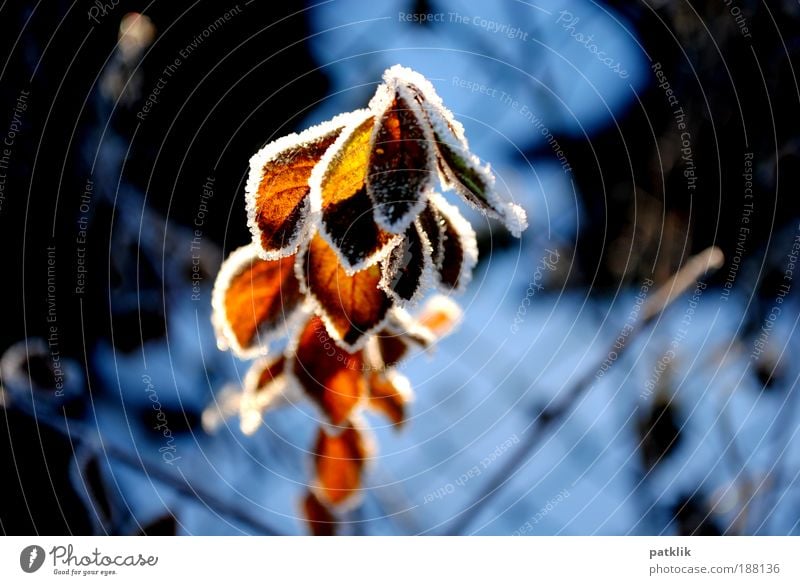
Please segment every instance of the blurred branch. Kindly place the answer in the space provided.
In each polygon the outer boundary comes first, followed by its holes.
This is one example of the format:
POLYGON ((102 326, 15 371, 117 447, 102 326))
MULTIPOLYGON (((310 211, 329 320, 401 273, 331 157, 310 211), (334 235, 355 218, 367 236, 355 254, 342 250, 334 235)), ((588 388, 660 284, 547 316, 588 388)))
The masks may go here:
MULTIPOLYGON (((167 471, 152 462, 144 460, 139 453, 132 454, 115 446, 103 443, 98 453, 97 446, 87 439, 93 435, 92 429, 83 424, 70 421, 65 414, 63 423, 37 409, 34 419, 67 436, 73 445, 80 445, 100 456, 116 461, 136 471, 141 471, 147 476, 173 489, 182 495, 221 515, 251 527, 258 535, 282 535, 280 531, 236 506, 219 498, 204 488, 190 483, 183 474, 178 475, 167 471)), ((27 411, 21 404, 14 407, 27 411)), ((33 413, 27 413, 33 417, 33 413)))
MULTIPOLYGON (((534 419, 538 424, 528 434, 495 475, 490 480, 489 484, 461 514, 452 524, 448 534, 462 534, 479 513, 498 493, 501 487, 528 461, 541 438, 553 423, 567 415, 581 396, 591 389, 596 372, 606 358, 606 351, 596 367, 590 369, 566 390, 566 397, 554 406, 541 408, 534 419)), ((643 307, 641 321, 628 335, 624 335, 625 329, 621 329, 608 351, 616 351, 618 357, 613 364, 619 362, 632 341, 657 317, 663 313, 673 301, 686 291, 691 285, 707 273, 712 272, 722 266, 724 260, 722 252, 716 247, 710 247, 691 258, 666 282, 656 290, 643 307)))
POLYGON ((251 527, 260 535, 274 536, 281 535, 280 531, 254 517, 245 510, 241 510, 227 502, 223 501, 201 487, 191 484, 183 474, 177 475, 165 471, 157 466, 143 460, 139 456, 135 457, 125 451, 110 447, 104 448, 105 453, 113 459, 137 471, 142 471, 147 477, 152 478, 172 488, 183 495, 224 516, 251 527))

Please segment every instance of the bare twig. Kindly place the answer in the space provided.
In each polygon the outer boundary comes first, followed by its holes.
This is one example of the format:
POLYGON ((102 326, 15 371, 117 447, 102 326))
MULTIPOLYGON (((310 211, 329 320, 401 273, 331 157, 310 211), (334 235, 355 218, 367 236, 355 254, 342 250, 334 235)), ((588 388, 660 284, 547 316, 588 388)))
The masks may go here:
MULTIPOLYGON (((540 439, 553 423, 569 413, 578 398, 590 388, 597 371, 603 362, 602 361, 594 368, 590 369, 567 390, 566 397, 554 406, 540 409, 534 420, 538 423, 490 480, 489 484, 470 505, 466 507, 452 524, 448 534, 461 534, 515 472, 519 468, 526 463, 540 439)), ((643 306, 641 319, 633 331, 625 335, 626 329, 622 329, 609 350, 616 352, 617 358, 612 364, 618 362, 630 344, 653 319, 662 314, 673 301, 707 273, 712 272, 722 266, 725 258, 718 247, 710 247, 689 259, 668 281, 658 288, 643 306)), ((607 354, 603 354, 604 361, 607 354)))
MULTIPOLYGON (((201 486, 190 483, 185 476, 172 473, 151 462, 142 459, 140 454, 134 455, 111 444, 104 444, 99 450, 107 457, 137 471, 142 471, 148 476, 225 517, 229 518, 252 528, 258 535, 281 535, 280 531, 234 505, 219 498, 201 486)), ((94 452, 98 451, 97 447, 88 444, 88 438, 94 434, 84 424, 71 421, 66 425, 39 410, 36 414, 35 420, 68 437, 73 443, 87 446, 94 452)), ((12 403, 12 405, 32 416, 25 406, 12 403)))

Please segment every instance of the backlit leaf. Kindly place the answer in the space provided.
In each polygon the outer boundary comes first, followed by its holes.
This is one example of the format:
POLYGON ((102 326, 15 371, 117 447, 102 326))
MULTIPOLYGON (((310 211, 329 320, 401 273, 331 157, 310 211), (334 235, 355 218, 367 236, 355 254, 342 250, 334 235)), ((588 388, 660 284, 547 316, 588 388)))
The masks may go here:
POLYGON ((367 110, 354 115, 353 121, 341 134, 313 171, 310 179, 312 212, 321 215, 319 232, 329 244, 346 271, 351 273, 372 265, 387 255, 401 238, 380 228, 374 219, 374 205, 367 193, 366 182, 374 118, 367 110))
POLYGON ((217 277, 212 295, 213 320, 219 345, 222 349, 229 347, 236 353, 244 357, 265 353, 266 343, 277 334, 285 334, 285 323, 298 306, 300 298, 299 284, 295 276, 294 266, 295 258, 291 256, 276 260, 262 260, 254 243, 235 250, 224 262, 217 277))
POLYGON ((350 275, 342 268, 333 249, 320 237, 316 236, 312 239, 304 253, 298 266, 298 276, 307 291, 315 302, 318 313, 323 319, 331 337, 341 346, 350 351, 360 348, 367 336, 382 324, 392 303, 386 293, 378 287, 381 277, 379 266, 373 265, 350 275))
POLYGON ((443 187, 454 190, 470 204, 490 216, 500 220, 515 237, 519 237, 527 226, 526 214, 521 207, 500 197, 495 188, 495 178, 489 167, 485 165, 471 152, 462 127, 442 102, 432 85, 420 74, 400 66, 394 66, 385 72, 384 78, 406 86, 415 101, 424 113, 432 130, 443 187))
POLYGON ((321 319, 313 316, 305 326, 297 340, 291 367, 292 375, 314 403, 319 407, 333 425, 341 425, 366 398, 368 389, 363 374, 363 362, 361 352, 349 353, 337 346, 329 336, 321 319))
POLYGON ((371 372, 369 378, 370 398, 369 402, 370 407, 383 413, 396 425, 401 426, 405 422, 407 414, 407 406, 412 397, 412 390, 408 379, 391 370, 381 372, 377 371, 371 372))
POLYGON ((244 389, 239 402, 240 427, 243 433, 249 435, 254 433, 261 426, 263 413, 268 410, 282 405, 292 401, 286 396, 287 384, 285 373, 286 361, 285 356, 281 355, 276 358, 263 358, 257 361, 250 367, 244 380, 244 389))
POLYGON ((294 253, 299 244, 310 228, 308 217, 310 209, 308 182, 313 168, 336 139, 352 114, 345 114, 296 134, 285 136, 267 145, 250 159, 250 172, 246 192, 246 203, 249 226, 255 242, 260 245, 262 258, 274 259, 294 253))
POLYGON ((369 159, 367 182, 367 191, 375 206, 375 217, 378 224, 387 231, 394 233, 403 233, 425 205, 428 191, 432 189, 436 174, 433 138, 423 114, 416 103, 407 97, 409 93, 405 87, 390 83, 381 86, 370 104, 370 109, 375 113, 377 120, 374 131, 372 148, 369 159))
POLYGON ((442 295, 436 295, 427 301, 423 307, 416 316, 417 322, 437 339, 439 339, 450 334, 455 327, 459 324, 463 316, 463 312, 459 305, 449 297, 442 295))
POLYGON ((334 505, 339 505, 358 496, 362 486, 362 477, 365 461, 368 455, 368 450, 361 433, 351 425, 347 425, 339 432, 335 434, 328 433, 324 428, 320 428, 314 450, 314 462, 317 479, 317 493, 322 501, 334 505))

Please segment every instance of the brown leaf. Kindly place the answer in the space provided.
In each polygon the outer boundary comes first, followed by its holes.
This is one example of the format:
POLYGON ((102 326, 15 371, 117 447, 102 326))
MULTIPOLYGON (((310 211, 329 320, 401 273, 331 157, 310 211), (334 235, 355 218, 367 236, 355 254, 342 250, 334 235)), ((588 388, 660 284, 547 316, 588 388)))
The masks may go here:
POLYGON ((415 222, 406 231, 403 241, 394 248, 387 259, 383 264, 383 274, 379 286, 394 300, 399 303, 416 301, 424 291, 425 280, 431 268, 430 245, 419 224, 415 222))
POLYGON ((335 518, 328 508, 310 491, 306 495, 303 501, 303 509, 310 531, 313 536, 335 536, 337 523, 335 518))
POLYGON ((453 189, 466 201, 483 212, 502 221, 514 237, 519 237, 527 225, 526 214, 521 207, 500 197, 495 188, 495 177, 487 165, 483 165, 480 161, 469 149, 462 125, 456 121, 452 114, 444 105, 430 82, 418 73, 402 67, 396 66, 385 72, 384 78, 388 80, 395 79, 407 89, 414 102, 420 107, 432 131, 434 141, 436 145, 437 163, 444 187, 453 189))
POLYGON ((426 235, 431 246, 431 258, 433 266, 438 269, 443 261, 444 251, 444 219, 430 201, 419 215, 419 222, 420 226, 426 235))
POLYGON ((325 327, 320 318, 312 317, 301 332, 297 342, 292 369, 293 375, 315 404, 320 407, 332 424, 339 425, 349 418, 353 411, 367 397, 367 386, 364 378, 362 356, 361 352, 349 353, 338 347, 328 335, 325 327))
POLYGON ((471 279, 473 269, 477 261, 477 245, 475 233, 470 224, 465 220, 456 207, 446 202, 442 196, 437 196, 432 199, 441 218, 443 250, 441 262, 436 268, 440 284, 447 290, 463 291, 471 279))
POLYGON ((406 419, 406 407, 411 398, 411 389, 408 380, 404 377, 391 371, 376 372, 371 372, 369 379, 370 395, 370 406, 386 415, 395 425, 402 426, 406 419))
POLYGON ((375 97, 389 102, 378 120, 374 135, 374 143, 369 159, 367 191, 375 206, 375 217, 380 226, 392 233, 403 233, 425 205, 426 192, 431 188, 436 169, 431 150, 432 146, 422 113, 416 105, 406 99, 398 90, 382 86, 375 97))
POLYGON ((390 312, 389 318, 385 326, 371 337, 370 341, 365 348, 365 357, 370 369, 382 371, 397 366, 408 354, 413 348, 425 349, 431 346, 435 341, 435 337, 431 332, 405 311, 401 309, 395 309, 390 312))
POLYGON ((318 484, 317 488, 320 499, 332 505, 339 505, 357 496, 362 486, 362 474, 367 454, 367 449, 360 432, 349 424, 336 435, 330 434, 320 427, 314 451, 314 458, 318 484))
POLYGON ((274 259, 294 253, 308 228, 308 216, 310 208, 308 180, 315 165, 340 134, 350 115, 343 115, 298 134, 290 134, 267 145, 251 158, 251 167, 246 194, 246 204, 248 215, 248 223, 256 243, 260 244, 265 258, 274 259))
POLYGON ((399 237, 383 230, 375 223, 373 203, 367 193, 366 182, 374 117, 364 112, 354 118, 354 123, 345 129, 317 166, 310 179, 312 212, 321 213, 320 230, 326 241, 330 243, 340 262, 351 273, 373 264, 384 257, 398 241, 399 237))
POLYGON ((383 322, 392 303, 387 294, 378 287, 381 279, 381 274, 378 265, 373 265, 349 276, 338 262, 336 254, 320 236, 315 236, 309 245, 304 255, 300 266, 301 272, 298 276, 316 303, 331 336, 343 347, 351 351, 360 348, 367 335, 383 322))
POLYGON ((299 285, 294 272, 295 256, 270 261, 259 258, 256 245, 252 244, 235 250, 224 262, 217 277, 212 296, 213 317, 218 343, 222 348, 229 347, 242 356, 249 357, 258 353, 274 334, 283 333, 283 324, 297 307, 300 299, 299 285))

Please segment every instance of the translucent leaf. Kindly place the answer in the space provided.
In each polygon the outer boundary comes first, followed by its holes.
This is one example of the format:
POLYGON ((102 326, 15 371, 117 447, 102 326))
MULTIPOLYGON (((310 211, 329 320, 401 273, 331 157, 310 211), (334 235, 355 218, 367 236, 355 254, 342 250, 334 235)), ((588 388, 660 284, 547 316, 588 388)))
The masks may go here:
POLYGON ((436 295, 428 300, 416 316, 418 323, 438 339, 450 334, 453 330, 460 322, 463 317, 463 312, 459 305, 449 297, 442 295, 436 295))
POLYGON ((297 339, 291 366, 291 372, 296 381, 314 403, 319 407, 331 424, 338 425, 346 421, 354 411, 366 399, 368 390, 363 373, 363 364, 361 352, 349 353, 338 347, 328 335, 322 320, 317 317, 312 317, 305 326, 297 339))
POLYGON ((381 412, 389 418, 395 425, 402 426, 407 416, 407 406, 413 397, 413 393, 408 379, 391 370, 381 372, 375 371, 369 375, 370 400, 369 401, 370 407, 381 412))
POLYGON ((239 404, 240 425, 243 433, 249 435, 257 431, 262 423, 263 412, 293 401, 286 393, 288 385, 285 374, 286 358, 282 355, 275 358, 263 358, 255 362, 249 369, 244 381, 244 388, 239 404))
POLYGON ((303 288, 311 297, 317 313, 323 320, 331 337, 344 349, 353 351, 361 347, 369 334, 382 325, 392 304, 386 293, 378 287, 382 275, 378 266, 374 265, 349 275, 338 262, 337 254, 321 237, 315 236, 303 254, 298 265, 298 277, 303 284, 303 288))
POLYGON ((324 240, 328 242, 346 271, 352 273, 372 265, 385 257, 398 242, 400 237, 385 231, 379 227, 374 218, 374 206, 366 190, 367 168, 371 150, 371 140, 374 118, 368 111, 360 111, 329 149, 315 168, 310 179, 312 212, 321 215, 319 230, 324 240))
POLYGON ((249 226, 255 243, 260 244, 262 256, 266 259, 275 259, 295 253, 298 246, 310 228, 308 217, 310 208, 308 180, 315 165, 340 134, 352 114, 345 114, 296 134, 287 135, 265 146, 250 159, 250 172, 246 190, 246 204, 249 226))
POLYGON ((338 433, 332 434, 320 427, 314 450, 314 463, 317 479, 316 492, 322 501, 331 505, 340 505, 357 497, 362 487, 362 475, 366 459, 368 455, 368 449, 361 432, 357 430, 351 425, 347 425, 338 433))
POLYGON ((383 328, 371 337, 365 348, 365 359, 370 369, 382 371, 397 366, 408 354, 412 349, 427 349, 435 342, 435 338, 431 331, 424 327, 406 311, 400 308, 394 308, 390 313, 387 322, 383 328))
POLYGON ((235 250, 224 262, 217 277, 212 295, 213 320, 219 347, 223 349, 229 347, 240 356, 249 357, 265 353, 265 346, 272 338, 285 332, 286 321, 294 312, 298 306, 301 294, 294 270, 294 256, 273 260, 263 260, 258 255, 258 248, 254 243, 235 250))

